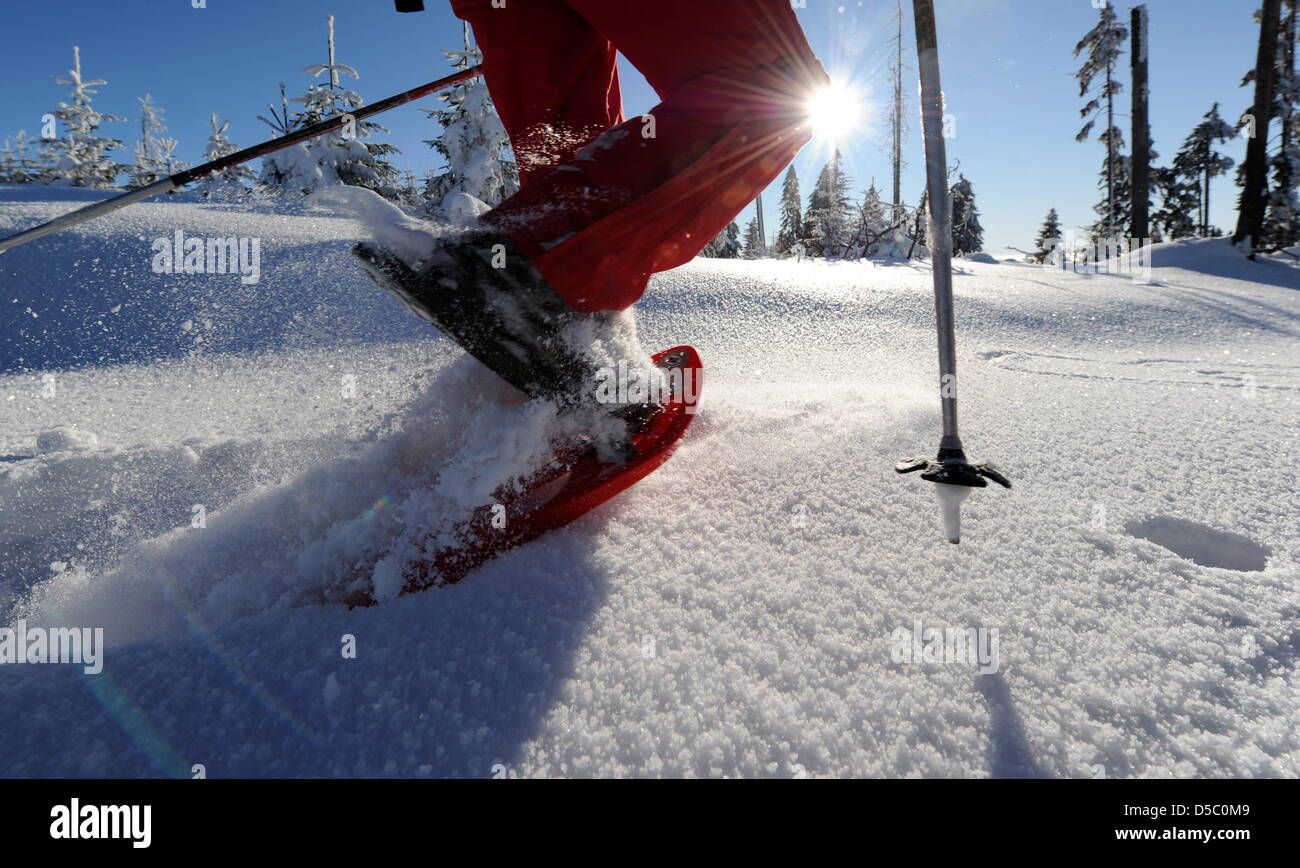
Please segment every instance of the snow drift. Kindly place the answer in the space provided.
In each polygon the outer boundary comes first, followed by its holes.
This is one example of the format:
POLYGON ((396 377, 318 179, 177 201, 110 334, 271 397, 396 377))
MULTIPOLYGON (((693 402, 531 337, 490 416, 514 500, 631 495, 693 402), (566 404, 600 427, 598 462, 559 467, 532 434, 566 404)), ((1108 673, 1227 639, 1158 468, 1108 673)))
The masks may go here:
MULTIPOLYGON (((0 543, 6 619, 105 627, 110 644, 101 676, 58 665, 0 665, 0 698, 17 713, 0 722, 0 775, 185 775, 198 762, 212 775, 565 776, 1293 776, 1300 772, 1295 664, 1300 647, 1298 506, 1300 276, 1284 262, 1246 263, 1217 241, 1158 248, 1152 284, 967 260, 955 278, 964 424, 971 456, 999 461, 1017 488, 976 492, 964 506, 962 545, 947 545, 930 485, 892 472, 894 460, 937 444, 932 307, 927 269, 904 264, 698 261, 656 278, 641 309, 639 332, 647 348, 694 343, 710 368, 702 414, 670 463, 580 522, 490 563, 459 585, 356 611, 317 602, 332 587, 399 557, 411 531, 476 498, 528 456, 548 422, 370 285, 345 252, 364 232, 353 219, 258 205, 229 209, 171 197, 0 256, 5 376, 0 376, 0 543), (264 277, 251 295, 213 276, 153 275, 141 240, 178 226, 197 233, 262 237, 264 277), (917 630, 951 634, 998 631, 996 666, 980 669, 948 654, 902 655, 917 630)), ((7 188, 0 223, 20 229, 90 193, 7 188)))

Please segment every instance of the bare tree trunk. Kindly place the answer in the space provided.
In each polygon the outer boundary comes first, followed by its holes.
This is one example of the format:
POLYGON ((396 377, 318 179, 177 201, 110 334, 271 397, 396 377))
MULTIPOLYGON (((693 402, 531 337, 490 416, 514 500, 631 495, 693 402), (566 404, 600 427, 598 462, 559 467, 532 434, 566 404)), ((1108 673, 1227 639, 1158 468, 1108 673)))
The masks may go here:
MULTIPOLYGON (((1286 36, 1282 64, 1290 77, 1294 78, 1295 68, 1295 52, 1297 39, 1296 6, 1294 1, 1288 5, 1288 12, 1284 26, 1286 36)), ((1284 154, 1293 139, 1293 107, 1289 106, 1282 118, 1282 148, 1284 154)))
POLYGON ((1114 130, 1114 103, 1112 90, 1113 86, 1113 69, 1108 65, 1107 72, 1107 100, 1108 126, 1107 145, 1108 149, 1107 170, 1107 203, 1108 211, 1106 217, 1107 236, 1112 238, 1115 236, 1114 227, 1114 201, 1115 197, 1114 188, 1114 169, 1115 153, 1114 130))
POLYGON ((1147 13, 1146 6, 1137 6, 1132 11, 1132 89, 1133 161, 1131 216, 1131 238, 1146 239, 1149 235, 1150 181, 1151 144, 1149 122, 1149 107, 1147 13))
POLYGON ((1210 200, 1211 184, 1210 161, 1212 157, 1212 144, 1208 139, 1205 146, 1205 153, 1203 157, 1204 171, 1204 188, 1202 196, 1201 223, 1199 234, 1203 237, 1207 237, 1210 223, 1210 200))
MULTIPOLYGON (((1297 0, 1291 0, 1288 4, 1288 13, 1285 26, 1286 40, 1286 47, 1283 58, 1284 68, 1292 81, 1295 77, 1295 59, 1297 40, 1297 0)), ((1294 137, 1294 126, 1295 118, 1294 105, 1289 103, 1282 119, 1282 154, 1287 154, 1294 137)), ((1297 216, 1292 214, 1286 231, 1285 245, 1295 244, 1297 240, 1297 216)), ((1295 186, 1300 180, 1289 169, 1284 180, 1290 185, 1295 186)))
POLYGON ((334 15, 327 15, 327 47, 328 63, 330 67, 330 84, 331 90, 338 90, 339 84, 338 72, 335 68, 334 20, 334 15))
POLYGON ((894 70, 894 98, 892 114, 893 138, 892 160, 893 178, 892 219, 897 221, 900 215, 901 201, 902 137, 903 114, 904 112, 902 82, 903 56, 903 36, 902 32, 903 16, 901 0, 899 0, 897 12, 896 60, 894 70))
POLYGON ((1253 250, 1261 246, 1263 227, 1268 197, 1267 156, 1267 142, 1273 104, 1281 0, 1264 0, 1261 15, 1261 32, 1255 71, 1255 96, 1252 110, 1254 130, 1247 147, 1244 187, 1240 195, 1238 223, 1233 238, 1234 245, 1249 239, 1253 250))

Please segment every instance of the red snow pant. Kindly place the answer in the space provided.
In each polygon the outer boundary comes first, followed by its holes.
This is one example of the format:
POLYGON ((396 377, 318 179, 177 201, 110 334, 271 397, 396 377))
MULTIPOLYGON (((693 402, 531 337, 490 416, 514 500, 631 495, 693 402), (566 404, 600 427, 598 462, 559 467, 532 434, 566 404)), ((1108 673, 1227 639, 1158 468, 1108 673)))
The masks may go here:
POLYGON ((470 23, 484 57, 484 77, 521 169, 521 190, 483 217, 518 244, 567 304, 580 311, 627 308, 643 294, 651 274, 687 263, 784 169, 811 136, 803 106, 808 93, 827 81, 787 0, 500 0, 451 0, 456 15, 470 23), (616 63, 617 50, 643 73, 662 101, 646 115, 624 122, 616 63))

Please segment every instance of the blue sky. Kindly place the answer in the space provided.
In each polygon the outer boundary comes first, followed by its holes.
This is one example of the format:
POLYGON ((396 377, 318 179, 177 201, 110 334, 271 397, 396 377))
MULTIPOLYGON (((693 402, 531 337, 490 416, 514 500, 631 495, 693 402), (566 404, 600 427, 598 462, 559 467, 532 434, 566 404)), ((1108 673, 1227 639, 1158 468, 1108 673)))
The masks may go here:
MULTIPOLYGON (((325 15, 336 15, 337 58, 362 73, 354 87, 369 102, 438 77, 448 70, 438 50, 460 44, 460 24, 443 0, 426 0, 426 13, 398 15, 387 0, 206 0, 206 9, 193 9, 190 0, 65 0, 59 3, 5 3, 0 134, 39 131, 40 119, 65 93, 50 76, 71 66, 71 45, 81 45, 84 73, 107 80, 95 104, 103 111, 136 117, 136 97, 149 93, 164 108, 181 157, 194 163, 203 151, 211 111, 231 121, 231 137, 243 147, 272 136, 257 119, 285 81, 291 95, 306 88, 305 65, 325 62, 325 15)), ((1073 141, 1080 124, 1073 46, 1098 18, 1092 0, 937 0, 945 92, 957 126, 947 150, 974 185, 991 252, 1010 244, 1027 248, 1049 207, 1057 207, 1067 228, 1090 223, 1103 147, 1073 141)), ((1249 105, 1251 94, 1238 83, 1253 63, 1258 30, 1250 15, 1258 0, 1146 0, 1151 19, 1152 126, 1156 148, 1166 162, 1213 102, 1220 101, 1224 117, 1233 120, 1249 105)), ((816 52, 832 74, 853 80, 882 109, 889 95, 887 67, 893 0, 808 0, 798 14, 816 52)), ((422 139, 435 135, 435 123, 409 105, 379 117, 402 152, 397 163, 421 174, 437 161, 422 139)), ((890 178, 884 126, 872 122, 843 147, 856 192, 874 179, 884 190, 890 178)), ((914 87, 910 87, 904 200, 915 203, 924 182, 914 87)), ((1213 221, 1228 231, 1235 223, 1236 186, 1221 178, 1214 188, 1213 221)), ((642 79, 625 68, 623 93, 628 114, 644 111, 657 101, 642 79)), ((827 152, 814 143, 795 162, 806 195, 827 152)), ((763 198, 769 227, 774 226, 777 187, 763 198)), ((138 127, 120 123, 114 134, 131 142, 138 127)), ((1245 153, 1240 139, 1223 148, 1237 160, 1245 153)), ((907 46, 911 49, 910 2, 905 2, 907 46)), ((1127 125, 1128 93, 1121 98, 1121 124, 1127 125)), ((1131 5, 1117 6, 1125 22, 1131 5)))

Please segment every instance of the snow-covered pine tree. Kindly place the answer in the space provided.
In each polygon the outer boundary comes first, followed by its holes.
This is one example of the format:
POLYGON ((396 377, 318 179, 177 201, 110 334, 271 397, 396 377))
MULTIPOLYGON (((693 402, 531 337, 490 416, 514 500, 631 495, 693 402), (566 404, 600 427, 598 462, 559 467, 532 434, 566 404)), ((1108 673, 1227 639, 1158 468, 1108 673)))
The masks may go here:
POLYGON ((983 229, 979 221, 978 212, 972 185, 964 175, 959 175, 959 181, 951 187, 953 256, 960 256, 981 251, 983 247, 983 229))
POLYGON ((918 255, 923 257, 928 255, 927 227, 929 220, 929 200, 928 189, 923 189, 918 206, 911 216, 912 222, 911 230, 909 234, 911 242, 909 246, 907 256, 909 260, 918 255))
MULTIPOLYGON (((225 200, 238 200, 248 197, 252 191, 252 185, 256 183, 257 176, 247 165, 241 164, 210 175, 200 180, 193 189, 204 199, 225 200)), ((226 132, 229 127, 229 121, 221 121, 214 112, 210 117, 210 133, 203 159, 206 163, 239 151, 238 147, 227 137, 226 132)))
POLYGON ((169 175, 188 167, 190 163, 177 159, 174 155, 174 150, 179 143, 176 139, 169 137, 164 137, 159 140, 160 152, 159 157, 164 171, 169 175))
MULTIPOLYGON (((357 120, 333 132, 270 154, 263 158, 261 182, 269 191, 305 194, 322 187, 342 185, 365 187, 389 198, 399 195, 394 186, 399 174, 387 157, 398 150, 390 144, 368 141, 375 133, 388 132, 380 124, 367 120, 357 120)), ((334 61, 334 17, 327 16, 327 63, 308 66, 302 71, 314 77, 328 72, 327 84, 309 86, 306 93, 292 99, 304 107, 290 117, 282 92, 283 114, 278 116, 271 108, 274 121, 258 116, 280 134, 341 115, 350 114, 365 103, 356 92, 340 87, 340 72, 359 80, 359 74, 353 67, 334 61)))
POLYGON ((836 150, 821 171, 816 185, 810 196, 804 222, 804 242, 809 256, 836 258, 844 256, 850 239, 850 202, 848 196, 849 179, 841 169, 841 154, 836 150))
MULTIPOLYGON (((263 157, 257 184, 259 190, 273 194, 280 194, 292 189, 302 193, 302 187, 297 180, 297 169, 300 163, 309 175, 315 173, 314 167, 307 166, 307 151, 299 145, 263 157)), ((290 111, 285 82, 279 82, 280 106, 278 112, 275 106, 267 104, 269 118, 258 114, 257 119, 263 121, 278 137, 288 134, 298 126, 297 114, 290 111)))
POLYGON ((25 130, 19 130, 13 139, 13 144, 17 171, 20 176, 26 179, 21 182, 37 182, 43 177, 42 163, 35 156, 34 146, 37 142, 29 136, 25 130))
POLYGON ((723 245, 723 258, 740 258, 742 247, 740 232, 738 224, 733 221, 726 227, 723 245))
POLYGON ((1264 223, 1264 240, 1268 249, 1285 249, 1300 245, 1300 188, 1296 185, 1300 177, 1300 144, 1293 140, 1284 145, 1272 158, 1273 182, 1264 223))
POLYGON ((1087 96, 1093 89, 1094 82, 1101 78, 1101 86, 1079 113, 1086 123, 1075 138, 1080 143, 1088 139, 1104 106, 1106 114, 1106 129, 1097 137, 1107 146, 1107 156, 1103 163, 1103 178, 1106 200, 1095 208, 1102 218, 1093 227, 1094 236, 1114 237, 1119 228, 1129 224, 1124 217, 1129 209, 1127 205, 1116 201, 1120 195, 1123 135, 1115 125, 1114 99, 1124 88, 1115 78, 1115 71, 1128 31, 1119 21, 1111 4, 1106 2, 1100 10, 1100 21, 1077 45, 1073 53, 1076 58, 1086 52, 1087 58, 1076 74, 1080 87, 1080 97, 1087 96))
POLYGON ((97 87, 106 84, 106 80, 82 78, 79 46, 74 46, 74 64, 67 76, 54 76, 56 83, 72 87, 71 102, 61 102, 53 114, 61 124, 63 135, 47 142, 41 153, 46 166, 44 180, 55 185, 107 189, 116 186, 116 177, 126 168, 110 158, 109 152, 122 145, 121 140, 96 134, 99 126, 106 121, 122 121, 126 118, 97 112, 91 105, 97 87))
POLYGON ((756 259, 763 258, 766 254, 759 229, 758 219, 754 217, 747 225, 744 235, 743 259, 756 259))
POLYGON ((914 242, 908 233, 911 217, 910 209, 901 203, 885 203, 873 180, 871 186, 864 194, 862 202, 858 205, 853 237, 847 255, 878 260, 906 261, 914 251, 914 242))
POLYGON ((791 256, 795 251, 795 245, 800 242, 803 230, 802 206, 797 175, 792 164, 784 176, 779 207, 781 218, 780 228, 775 243, 775 253, 780 256, 791 256))
POLYGON ((31 140, 25 130, 19 130, 13 137, 6 136, 0 152, 0 183, 32 183, 40 178, 39 165, 30 155, 31 140))
POLYGON ((157 156, 161 149, 158 141, 159 133, 165 132, 167 128, 163 121, 163 110, 154 104, 150 93, 138 99, 140 111, 140 138, 134 147, 135 161, 128 171, 127 188, 132 189, 142 187, 155 182, 165 176, 161 170, 161 163, 157 156))
POLYGON ((1110 136, 1106 132, 1098 138, 1107 144, 1107 152, 1103 158, 1103 165, 1099 175, 1098 186, 1103 195, 1093 210, 1099 216, 1089 228, 1089 232, 1094 242, 1117 237, 1116 233, 1126 231, 1131 222, 1132 183, 1130 158, 1122 153, 1123 143, 1123 133, 1113 126, 1110 131, 1118 141, 1113 145, 1109 142, 1110 136))
POLYGON ((718 258, 731 259, 740 257, 742 247, 739 226, 733 221, 726 227, 705 246, 699 255, 710 258, 718 258))
POLYGON ((1210 195, 1212 179, 1227 172, 1235 165, 1232 159, 1216 152, 1213 145, 1235 138, 1235 130, 1219 116, 1218 103, 1214 103, 1211 109, 1185 141, 1183 147, 1174 159, 1173 168, 1197 189, 1198 212, 1196 222, 1198 234, 1204 237, 1221 235, 1210 224, 1210 195))
POLYGON ((863 199, 858 205, 853 225, 852 235, 847 255, 856 258, 870 258, 876 255, 878 245, 892 227, 880 196, 880 192, 872 179, 871 185, 863 194, 863 199))
POLYGON ((1048 257, 1059 247, 1063 237, 1062 230, 1057 209, 1051 208, 1047 215, 1035 241, 1035 251, 1032 255, 1033 260, 1040 264, 1046 262, 1048 257))
POLYGON ((15 153, 10 136, 6 136, 0 149, 0 183, 18 183, 16 165, 15 153))
POLYGON ((413 211, 423 210, 424 203, 421 185, 415 174, 409 170, 405 170, 400 175, 397 187, 399 195, 396 201, 403 207, 413 211))
POLYGON ((128 188, 134 189, 148 185, 172 174, 189 164, 175 160, 172 154, 178 143, 176 139, 159 135, 167 130, 163 119, 164 111, 153 103, 152 95, 147 94, 139 100, 141 115, 141 137, 135 148, 135 162, 128 170, 128 188))
MULTIPOLYGON (((492 103, 486 85, 481 78, 473 78, 438 95, 446 106, 442 108, 422 110, 438 122, 443 129, 437 138, 425 141, 443 158, 444 169, 426 179, 425 195, 430 213, 443 214, 442 202, 451 193, 463 193, 473 196, 491 206, 498 204, 518 190, 518 169, 510 154, 509 139, 492 103)), ((481 51, 473 45, 467 24, 464 29, 464 49, 459 51, 445 50, 443 54, 455 70, 462 70, 482 62, 481 51)))
POLYGON ((1153 183, 1160 196, 1161 201, 1159 209, 1152 213, 1152 229, 1162 240, 1171 241, 1194 237, 1197 233, 1197 220, 1195 216, 1200 204, 1199 186, 1194 178, 1190 181, 1172 167, 1153 168, 1152 177, 1153 183))

